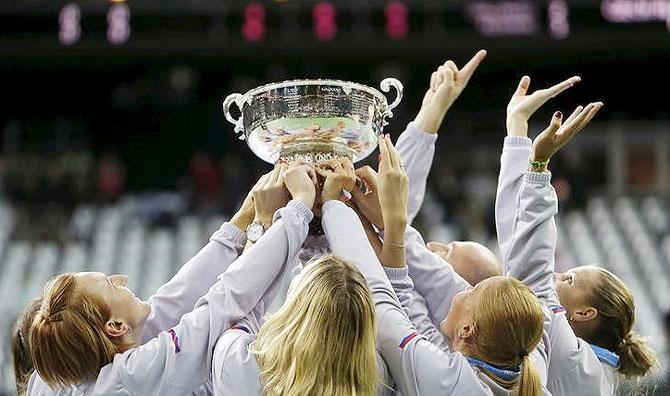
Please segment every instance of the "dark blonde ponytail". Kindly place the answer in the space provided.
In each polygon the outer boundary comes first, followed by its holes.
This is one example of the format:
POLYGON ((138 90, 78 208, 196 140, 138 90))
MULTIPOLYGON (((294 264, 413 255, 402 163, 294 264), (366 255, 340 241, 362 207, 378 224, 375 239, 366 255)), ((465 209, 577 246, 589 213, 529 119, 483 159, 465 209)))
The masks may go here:
POLYGON ((617 352, 620 358, 618 371, 627 378, 635 378, 643 376, 657 365, 657 359, 654 353, 648 346, 646 339, 634 332, 629 332, 624 338, 618 351, 617 352))
POLYGON ((590 303, 598 312, 596 328, 588 334, 582 336, 586 341, 618 354, 620 359, 618 372, 628 379, 634 379, 644 376, 657 365, 657 359, 654 353, 648 346, 645 339, 632 331, 635 320, 635 307, 632 295, 624 283, 617 276, 602 268, 598 268, 599 274, 598 282, 594 285, 588 298, 590 303))
POLYGON ((517 390, 519 396, 532 396, 541 394, 541 377, 527 354, 522 360, 521 375, 519 379, 517 390))

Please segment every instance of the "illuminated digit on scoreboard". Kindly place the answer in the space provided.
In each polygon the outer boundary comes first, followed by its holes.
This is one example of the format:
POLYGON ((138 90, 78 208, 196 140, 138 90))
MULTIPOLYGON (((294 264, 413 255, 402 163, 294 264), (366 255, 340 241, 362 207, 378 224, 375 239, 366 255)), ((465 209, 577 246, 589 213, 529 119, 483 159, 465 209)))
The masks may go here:
POLYGON ((108 41, 113 44, 118 45, 125 43, 129 38, 131 33, 130 20, 130 8, 125 4, 114 4, 109 10, 107 16, 108 27, 107 34, 108 41))
POLYGON ((75 43, 79 40, 81 35, 80 14, 80 9, 78 5, 73 3, 71 3, 64 6, 61 10, 59 16, 59 41, 64 45, 71 45, 75 43))
POLYGON ((260 3, 251 3, 246 6, 244 12, 244 21, 242 29, 242 35, 247 41, 254 42, 262 40, 265 35, 266 30, 265 21, 265 9, 260 3))
POLYGON ((384 11, 386 22, 386 33, 391 39, 400 40, 406 37, 408 30, 408 10, 405 3, 398 1, 392 1, 387 4, 384 11))
POLYGON ((569 13, 568 6, 564 0, 551 0, 549 4, 548 10, 549 30, 552 37, 558 39, 565 39, 570 34, 569 13))
POLYGON ((332 40, 337 34, 337 26, 336 19, 337 11, 334 5, 326 1, 315 4, 312 12, 313 22, 313 33, 319 40, 326 41, 332 40))

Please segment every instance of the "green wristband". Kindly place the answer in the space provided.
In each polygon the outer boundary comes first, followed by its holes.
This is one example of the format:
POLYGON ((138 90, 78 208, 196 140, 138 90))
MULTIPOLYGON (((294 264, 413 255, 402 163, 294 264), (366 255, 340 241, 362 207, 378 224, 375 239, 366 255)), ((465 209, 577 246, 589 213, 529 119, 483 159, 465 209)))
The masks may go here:
POLYGON ((548 165, 549 161, 549 159, 548 159, 544 161, 539 160, 535 161, 530 160, 529 163, 533 168, 544 168, 548 165))

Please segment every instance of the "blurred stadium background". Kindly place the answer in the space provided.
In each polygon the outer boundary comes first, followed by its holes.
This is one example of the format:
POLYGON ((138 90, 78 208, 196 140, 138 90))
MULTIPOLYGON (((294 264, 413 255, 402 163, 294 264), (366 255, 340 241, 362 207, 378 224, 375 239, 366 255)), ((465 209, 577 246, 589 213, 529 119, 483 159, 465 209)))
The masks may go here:
POLYGON ((581 264, 599 264, 619 274, 636 294, 638 331, 650 338, 663 363, 656 377, 640 389, 647 394, 663 392, 651 382, 667 377, 668 355, 664 315, 670 308, 670 34, 670 0, 540 0, 302 1, 180 0, 102 1, 7 0, 0 2, 0 82, 5 99, 0 112, 0 354, 0 394, 14 394, 8 335, 19 309, 53 273, 86 269, 130 275, 130 287, 146 298, 204 244, 209 234, 231 215, 259 174, 267 169, 235 135, 221 112, 222 97, 277 80, 320 77, 352 80, 376 87, 384 77, 397 77, 405 84, 405 96, 387 130, 396 138, 418 110, 430 73, 448 58, 461 65, 481 47, 490 53, 443 123, 425 205, 418 220, 428 240, 474 239, 495 246, 493 207, 506 104, 521 75, 532 75, 531 88, 547 86, 577 73, 584 82, 546 105, 533 119, 531 130, 539 131, 555 109, 566 111, 595 99, 606 103, 594 123, 551 164, 561 204, 558 268, 562 270, 581 264))

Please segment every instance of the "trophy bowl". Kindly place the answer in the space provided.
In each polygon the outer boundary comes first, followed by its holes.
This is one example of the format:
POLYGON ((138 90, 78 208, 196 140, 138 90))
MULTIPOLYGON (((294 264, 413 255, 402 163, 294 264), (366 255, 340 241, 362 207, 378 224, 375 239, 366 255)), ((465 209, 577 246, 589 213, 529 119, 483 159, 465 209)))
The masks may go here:
POLYGON ((402 99, 403 86, 396 78, 386 78, 379 84, 382 92, 389 92, 392 86, 396 91, 396 98, 389 105, 386 97, 376 89, 360 84, 346 81, 321 79, 315 80, 291 80, 260 86, 243 94, 235 93, 228 95, 223 102, 223 110, 226 119, 234 125, 234 132, 240 134, 239 138, 245 140, 253 152, 264 161, 275 164, 279 159, 288 162, 299 160, 317 163, 340 157, 347 157, 356 162, 366 158, 376 147, 388 118, 393 116, 392 111, 402 99), (236 120, 230 111, 233 102, 242 113, 236 120))

